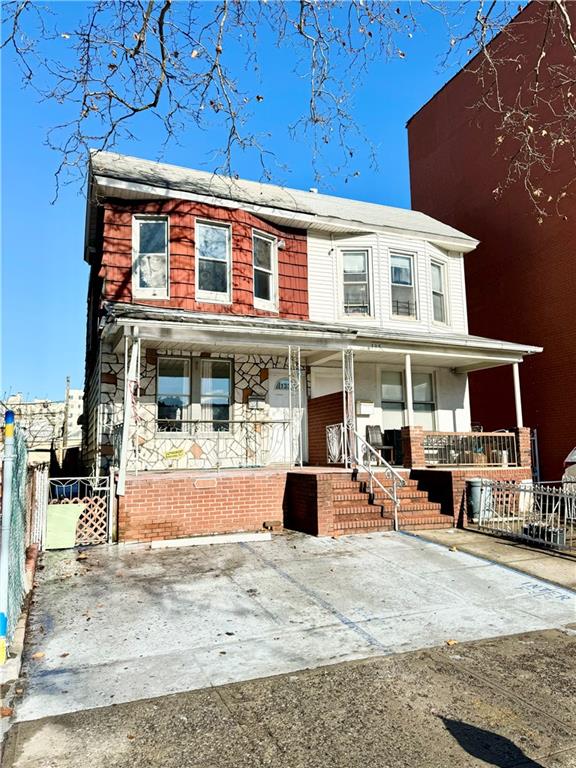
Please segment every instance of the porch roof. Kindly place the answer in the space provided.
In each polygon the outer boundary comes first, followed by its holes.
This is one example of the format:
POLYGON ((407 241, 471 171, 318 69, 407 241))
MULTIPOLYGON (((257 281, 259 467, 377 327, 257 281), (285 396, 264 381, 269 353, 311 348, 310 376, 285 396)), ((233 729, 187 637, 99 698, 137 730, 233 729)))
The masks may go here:
POLYGON ((384 362, 394 364, 402 362, 405 353, 413 355, 415 364, 452 368, 461 373, 520 362, 525 356, 541 352, 543 348, 462 334, 437 334, 392 330, 375 327, 357 327, 308 321, 294 321, 271 317, 244 317, 233 315, 202 314, 155 307, 121 304, 109 304, 102 334, 119 350, 125 337, 136 335, 150 348, 183 349, 190 351, 233 351, 246 354, 257 352, 284 353, 289 345, 300 346, 303 358, 307 364, 338 366, 342 349, 353 349, 358 362, 384 362))

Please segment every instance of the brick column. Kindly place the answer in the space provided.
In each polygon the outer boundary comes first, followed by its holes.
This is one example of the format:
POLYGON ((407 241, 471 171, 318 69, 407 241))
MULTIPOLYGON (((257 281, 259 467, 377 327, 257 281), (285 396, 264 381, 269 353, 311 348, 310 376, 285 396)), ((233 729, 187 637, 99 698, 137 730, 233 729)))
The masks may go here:
POLYGON ((402 427, 401 434, 403 453, 403 464, 405 468, 421 467, 425 467, 424 449, 423 445, 424 431, 422 427, 402 427))
POLYGON ((532 468, 531 434, 530 428, 526 427, 517 427, 513 430, 516 437, 516 443, 519 466, 532 468))
POLYGON ((332 478, 326 475, 318 474, 316 477, 316 489, 317 493, 316 500, 317 508, 317 536, 332 536, 334 531, 334 510, 333 501, 332 478))

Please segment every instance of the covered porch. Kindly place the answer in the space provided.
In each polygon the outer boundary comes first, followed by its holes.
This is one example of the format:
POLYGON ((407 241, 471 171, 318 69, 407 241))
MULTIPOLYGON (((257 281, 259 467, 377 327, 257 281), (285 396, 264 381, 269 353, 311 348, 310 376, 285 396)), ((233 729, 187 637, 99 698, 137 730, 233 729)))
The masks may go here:
POLYGON ((101 433, 101 457, 120 469, 120 489, 128 472, 199 469, 203 471, 245 467, 350 466, 358 451, 358 440, 374 443, 374 434, 382 434, 382 445, 375 447, 387 464, 405 468, 486 466, 499 467, 529 466, 529 436, 523 426, 519 366, 523 356, 539 349, 467 336, 442 337, 359 329, 263 319, 185 316, 178 322, 156 310, 146 310, 143 317, 131 307, 130 316, 118 317, 106 327, 101 373, 103 395, 101 433), (467 372, 502 365, 510 366, 516 405, 515 427, 487 434, 471 424, 467 372), (338 447, 329 434, 338 428, 343 436, 338 447))

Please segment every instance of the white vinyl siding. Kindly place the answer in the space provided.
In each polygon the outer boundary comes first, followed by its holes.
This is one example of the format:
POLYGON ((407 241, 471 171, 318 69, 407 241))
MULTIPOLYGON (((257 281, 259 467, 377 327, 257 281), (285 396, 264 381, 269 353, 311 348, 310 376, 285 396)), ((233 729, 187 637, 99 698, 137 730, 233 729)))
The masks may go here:
POLYGON ((311 321, 352 324, 361 327, 377 327, 387 329, 429 332, 439 335, 455 333, 467 334, 467 324, 463 261, 462 254, 444 251, 424 241, 412 238, 379 233, 351 235, 339 235, 308 231, 308 246, 309 312, 311 321), (353 250, 370 250, 371 315, 345 314, 342 273, 342 251, 353 250), (393 315, 390 259, 392 253, 413 254, 417 319, 393 315), (434 321, 433 311, 430 264, 433 260, 444 265, 445 293, 447 304, 447 323, 441 324, 434 321))

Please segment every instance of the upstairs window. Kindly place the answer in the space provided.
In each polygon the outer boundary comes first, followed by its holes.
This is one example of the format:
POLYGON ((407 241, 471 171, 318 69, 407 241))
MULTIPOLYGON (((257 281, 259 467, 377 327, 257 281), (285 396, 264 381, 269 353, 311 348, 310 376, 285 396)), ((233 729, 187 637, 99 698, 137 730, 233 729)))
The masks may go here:
POLYGON ((276 239, 254 231, 253 236, 253 252, 254 306, 258 308, 272 310, 276 308, 276 292, 277 250, 276 239))
POLYGON ((228 225, 196 222, 196 295, 198 300, 223 303, 229 303, 231 298, 230 287, 230 264, 231 260, 230 229, 228 225))
POLYGON ((444 267, 441 263, 431 262, 432 293, 433 313, 433 321, 440 323, 446 323, 446 307, 444 281, 444 267))
POLYGON ((343 268, 344 314, 370 315, 369 265, 368 250, 351 250, 342 252, 343 268))
POLYGON ((190 377, 189 360, 181 358, 159 358, 157 372, 157 430, 164 432, 185 432, 185 423, 188 417, 190 402, 190 377))
POLYGON ((133 255, 133 297, 138 298, 168 298, 169 292, 168 278, 169 270, 168 237, 168 217, 152 216, 134 216, 133 221, 132 235, 133 255))
POLYGON ((392 312, 393 316, 413 318, 417 318, 416 295, 414 278, 413 257, 409 255, 391 254, 391 282, 392 312))

